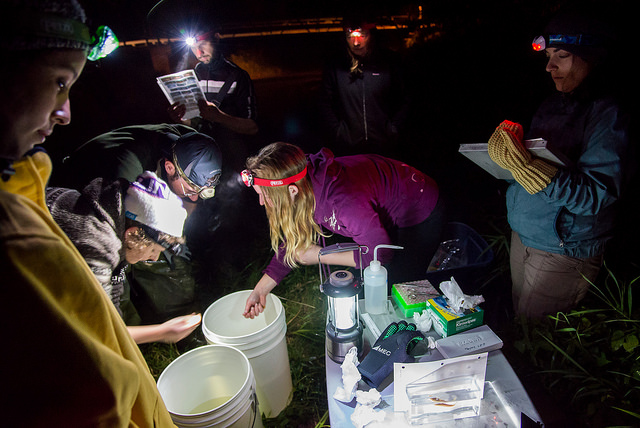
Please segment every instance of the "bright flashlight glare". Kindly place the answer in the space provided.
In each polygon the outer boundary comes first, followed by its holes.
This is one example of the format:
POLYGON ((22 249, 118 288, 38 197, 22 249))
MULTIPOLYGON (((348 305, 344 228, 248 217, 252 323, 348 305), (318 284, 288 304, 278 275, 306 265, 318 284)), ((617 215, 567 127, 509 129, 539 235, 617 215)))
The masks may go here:
POLYGON ((193 46, 194 45, 196 41, 195 37, 188 37, 185 39, 185 43, 189 46, 193 46))

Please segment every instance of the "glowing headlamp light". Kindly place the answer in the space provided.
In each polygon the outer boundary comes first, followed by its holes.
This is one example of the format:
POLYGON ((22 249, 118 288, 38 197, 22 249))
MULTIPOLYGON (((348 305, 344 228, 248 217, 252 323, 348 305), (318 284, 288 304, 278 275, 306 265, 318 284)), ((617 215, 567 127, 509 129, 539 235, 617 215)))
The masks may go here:
POLYGON ((96 30, 96 35, 92 37, 93 44, 90 48, 87 59, 91 61, 95 61, 105 57, 119 47, 119 42, 114 32, 108 26, 101 26, 96 30))
POLYGON ((534 51, 542 51, 546 49, 546 41, 544 37, 545 36, 539 36, 534 39, 532 43, 532 47, 534 51))
POLYGON ((197 43, 204 40, 209 40, 215 33, 215 31, 210 31, 208 32, 192 36, 187 36, 185 39, 185 44, 190 47, 195 45, 197 43))

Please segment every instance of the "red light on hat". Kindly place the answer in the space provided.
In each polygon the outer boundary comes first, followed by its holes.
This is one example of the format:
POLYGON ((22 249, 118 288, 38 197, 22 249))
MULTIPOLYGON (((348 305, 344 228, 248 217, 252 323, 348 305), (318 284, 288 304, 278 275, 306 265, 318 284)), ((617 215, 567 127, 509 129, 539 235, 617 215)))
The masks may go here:
POLYGON ((532 47, 534 51, 540 51, 545 50, 546 46, 546 41, 544 37, 543 36, 539 36, 534 39, 532 43, 532 47))

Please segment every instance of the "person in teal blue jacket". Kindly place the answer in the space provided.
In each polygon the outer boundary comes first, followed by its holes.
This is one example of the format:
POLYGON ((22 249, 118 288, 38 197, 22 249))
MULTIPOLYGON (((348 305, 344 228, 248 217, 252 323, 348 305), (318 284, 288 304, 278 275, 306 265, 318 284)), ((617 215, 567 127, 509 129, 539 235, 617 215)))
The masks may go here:
POLYGON ((611 82, 603 73, 612 35, 603 22, 586 13, 564 11, 555 16, 546 27, 544 34, 533 41, 534 50, 544 51, 548 59, 546 69, 555 84, 555 93, 542 103, 532 120, 526 138, 544 138, 551 149, 567 158, 564 166, 554 165, 532 156, 523 147, 524 132, 520 124, 505 121, 496 130, 489 141, 489 153, 495 162, 512 172, 515 180, 508 188, 506 196, 509 223, 512 229, 510 260, 513 286, 512 293, 515 312, 534 319, 574 308, 586 294, 589 286, 599 275, 607 242, 612 238, 621 198, 633 167, 629 162, 629 118, 608 89, 611 82))

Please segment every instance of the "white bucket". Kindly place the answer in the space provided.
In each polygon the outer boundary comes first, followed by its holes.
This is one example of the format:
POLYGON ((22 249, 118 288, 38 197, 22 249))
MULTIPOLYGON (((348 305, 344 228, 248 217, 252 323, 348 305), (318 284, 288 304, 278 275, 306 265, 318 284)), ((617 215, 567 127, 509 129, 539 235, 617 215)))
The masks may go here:
POLYGON ((233 347, 221 345, 206 345, 192 350, 180 356, 167 366, 158 379, 157 386, 174 423, 180 428, 199 427, 263 428, 255 390, 256 386, 252 367, 247 357, 240 351, 233 347))
POLYGON ((264 312, 254 319, 247 319, 242 315, 251 290, 243 290, 222 297, 209 306, 203 315, 202 330, 208 343, 230 345, 243 352, 251 363, 256 380, 258 400, 260 404, 260 409, 266 418, 274 418, 290 403, 292 394, 292 383, 286 341, 286 320, 283 306, 279 298, 271 293, 267 297, 267 302, 264 312))

